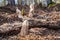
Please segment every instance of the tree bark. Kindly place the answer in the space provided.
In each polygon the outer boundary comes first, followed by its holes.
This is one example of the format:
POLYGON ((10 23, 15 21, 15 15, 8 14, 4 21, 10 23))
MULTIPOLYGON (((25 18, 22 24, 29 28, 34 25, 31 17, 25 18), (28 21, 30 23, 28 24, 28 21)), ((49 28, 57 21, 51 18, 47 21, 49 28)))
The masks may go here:
POLYGON ((8 4, 12 6, 16 5, 15 4, 15 0, 8 0, 8 4))
POLYGON ((43 27, 41 26, 49 28, 56 29, 60 28, 60 21, 56 20, 56 21, 51 20, 53 21, 51 21, 47 19, 37 19, 25 17, 25 18, 22 19, 24 20, 28 20, 30 28, 32 26, 33 27, 37 26, 38 27, 43 27))
POLYGON ((46 27, 46 28, 59 29, 60 28, 60 20, 59 21, 48 21, 47 19, 34 19, 34 18, 28 18, 28 17, 22 18, 23 19, 23 22, 20 22, 20 23, 5 24, 5 25, 2 25, 0 26, 0 33, 5 33, 13 30, 19 30, 21 28, 21 35, 25 35, 28 34, 28 30, 29 30, 29 28, 32 28, 32 27, 46 27), (28 20, 26 21, 26 20, 28 20), (22 27, 22 28, 21 27, 22 27))
POLYGON ((13 31, 14 30, 15 31, 20 30, 21 26, 22 23, 13 23, 11 24, 7 23, 6 25, 6 23, 0 26, 0 33, 4 33, 13 31))

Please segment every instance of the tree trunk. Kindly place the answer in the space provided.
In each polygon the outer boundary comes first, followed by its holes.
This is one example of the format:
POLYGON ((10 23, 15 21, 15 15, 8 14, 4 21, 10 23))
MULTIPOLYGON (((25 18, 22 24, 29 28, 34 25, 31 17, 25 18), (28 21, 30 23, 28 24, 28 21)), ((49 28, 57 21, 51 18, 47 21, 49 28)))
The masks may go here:
POLYGON ((11 24, 7 23, 6 23, 0 26, 0 33, 8 33, 8 32, 20 30, 21 26, 22 23, 21 23, 16 22, 11 24))
POLYGON ((15 0, 8 0, 8 4, 14 6, 15 4, 15 0))
POLYGON ((4 5, 6 5, 6 0, 4 0, 4 5))
POLYGON ((18 0, 18 5, 21 5, 22 0, 18 0))
POLYGON ((29 24, 30 22, 29 26, 32 27, 30 26, 35 27, 35 26, 38 27, 43 27, 41 26, 49 28, 56 29, 60 28, 60 21, 56 21, 58 20, 54 21, 53 20, 51 21, 47 21, 51 19, 40 19, 30 18, 26 18, 26 17, 22 19, 27 20, 28 20, 29 24))

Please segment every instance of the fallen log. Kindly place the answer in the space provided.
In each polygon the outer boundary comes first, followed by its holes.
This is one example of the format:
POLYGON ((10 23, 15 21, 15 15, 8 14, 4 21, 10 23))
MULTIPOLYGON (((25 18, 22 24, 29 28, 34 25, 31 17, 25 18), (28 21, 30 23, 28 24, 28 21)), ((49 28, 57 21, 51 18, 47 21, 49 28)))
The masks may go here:
POLYGON ((60 22, 54 21, 46 21, 46 18, 45 20, 41 19, 38 20, 38 19, 33 20, 35 19, 28 19, 30 20, 25 20, 22 24, 21 32, 21 36, 24 36, 28 34, 28 32, 29 28, 36 27, 41 27, 39 28, 43 27, 48 28, 56 29, 60 28, 58 23, 60 22))
POLYGON ((29 20, 30 22, 30 26, 35 27, 35 26, 39 27, 43 27, 55 29, 59 29, 60 27, 60 22, 56 21, 46 21, 42 19, 42 21, 33 20, 29 20), (32 26, 32 24, 33 24, 33 25, 32 26))
POLYGON ((15 30, 15 31, 20 30, 21 26, 22 23, 17 22, 13 23, 10 23, 12 24, 6 23, 0 26, 0 33, 4 33, 15 30))
MULTIPOLYGON (((34 19, 35 18, 23 17, 23 18, 21 18, 23 20, 23 22, 15 22, 10 24, 9 23, 0 26, 0 33, 5 33, 10 31, 13 31, 13 30, 20 30, 20 28, 22 27, 21 32, 25 33, 23 35, 24 35, 28 33, 28 31, 25 30, 29 30, 29 28, 32 28, 32 27, 46 27, 47 28, 57 29, 60 28, 60 20, 56 20, 55 22, 54 20, 48 20, 48 18, 47 19, 34 19), (21 24, 26 20, 27 20, 29 24, 29 26, 25 25, 25 28, 24 25, 21 24), (23 29, 24 29, 24 30, 23 29), (22 30, 23 30, 23 31, 22 30)), ((21 33, 22 34, 22 33, 21 33)))
MULTIPOLYGON (((60 21, 47 21, 47 19, 39 19, 27 18, 21 18, 24 20, 22 21, 27 20, 29 23, 29 28, 36 27, 43 27, 55 29, 59 29, 60 27, 60 21)), ((9 31, 18 29, 22 27, 22 22, 18 23, 5 24, 0 26, 0 33, 4 33, 9 31)))
POLYGON ((54 20, 56 21, 52 20, 48 20, 48 18, 46 19, 37 19, 25 17, 26 18, 21 18, 24 20, 28 20, 30 28, 31 27, 35 27, 35 26, 39 27, 43 27, 55 29, 59 29, 60 27, 60 19, 54 20))

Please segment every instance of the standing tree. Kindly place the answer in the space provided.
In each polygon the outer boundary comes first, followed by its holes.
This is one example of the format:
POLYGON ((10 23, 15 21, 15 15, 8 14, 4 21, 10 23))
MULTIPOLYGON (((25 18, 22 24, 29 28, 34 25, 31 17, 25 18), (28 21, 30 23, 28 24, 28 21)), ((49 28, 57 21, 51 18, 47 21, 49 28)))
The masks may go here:
POLYGON ((5 6, 6 4, 6 0, 3 0, 4 4, 5 6))
POLYGON ((6 5, 6 0, 0 0, 0 5, 1 7, 6 5))
POLYGON ((23 0, 18 0, 18 5, 21 5, 22 1, 23 0))
POLYGON ((15 0, 7 0, 9 5, 13 5, 14 7, 15 4, 15 0))

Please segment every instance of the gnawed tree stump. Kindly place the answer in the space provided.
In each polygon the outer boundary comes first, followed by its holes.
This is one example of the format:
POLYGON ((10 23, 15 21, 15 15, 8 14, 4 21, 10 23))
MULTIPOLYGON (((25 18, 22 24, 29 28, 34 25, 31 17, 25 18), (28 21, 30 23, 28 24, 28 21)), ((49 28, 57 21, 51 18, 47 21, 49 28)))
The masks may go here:
POLYGON ((33 17, 34 11, 34 4, 31 4, 30 6, 29 15, 28 15, 31 19, 33 17))
POLYGON ((20 35, 23 36, 27 35, 29 30, 29 24, 28 20, 25 20, 22 24, 21 32, 20 35))

